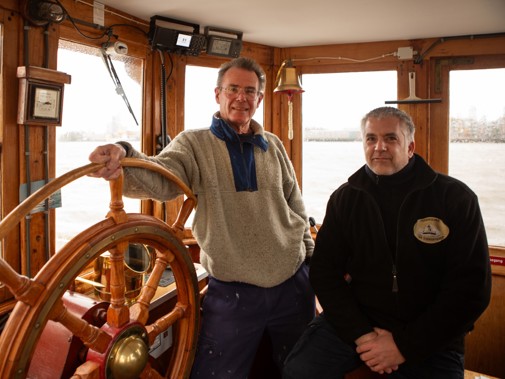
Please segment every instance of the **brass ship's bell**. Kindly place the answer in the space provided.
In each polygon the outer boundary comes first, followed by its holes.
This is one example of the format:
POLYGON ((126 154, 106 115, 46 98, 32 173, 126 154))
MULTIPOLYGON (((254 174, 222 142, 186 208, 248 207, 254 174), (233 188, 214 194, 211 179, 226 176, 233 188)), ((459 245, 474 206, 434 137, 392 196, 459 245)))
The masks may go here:
POLYGON ((288 92, 295 93, 304 92, 300 84, 298 76, 294 67, 284 67, 279 74, 278 84, 274 91, 275 92, 288 92))

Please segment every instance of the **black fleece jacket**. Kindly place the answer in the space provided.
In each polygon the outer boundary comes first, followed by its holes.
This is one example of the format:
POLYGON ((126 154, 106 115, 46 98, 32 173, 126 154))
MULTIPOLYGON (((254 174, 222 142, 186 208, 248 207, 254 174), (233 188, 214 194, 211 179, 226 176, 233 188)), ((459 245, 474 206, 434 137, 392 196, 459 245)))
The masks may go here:
POLYGON ((364 165, 330 196, 323 224, 318 233, 310 270, 310 280, 324 310, 324 314, 341 339, 353 346, 355 339, 373 330, 375 326, 391 331, 396 344, 407 361, 420 362, 435 352, 448 349, 464 352, 464 337, 490 302, 491 278, 487 240, 477 197, 465 184, 454 178, 434 172, 420 156, 414 155, 406 168, 393 176, 376 176, 364 165))

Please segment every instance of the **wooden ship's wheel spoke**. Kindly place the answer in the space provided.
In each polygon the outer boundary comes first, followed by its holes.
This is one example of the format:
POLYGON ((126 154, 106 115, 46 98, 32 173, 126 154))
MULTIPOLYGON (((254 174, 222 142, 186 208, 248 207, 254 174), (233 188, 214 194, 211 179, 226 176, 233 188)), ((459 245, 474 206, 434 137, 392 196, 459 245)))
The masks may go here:
POLYGON ((90 324, 81 318, 76 316, 68 311, 68 310, 64 305, 62 299, 57 299, 52 309, 50 310, 49 319, 53 321, 61 323, 64 326, 77 337, 88 347, 96 351, 103 353, 105 352, 111 341, 111 336, 106 333, 102 330, 90 324))
MULTIPOLYGON (((168 171, 152 163, 133 159, 125 159, 122 166, 141 167, 155 171, 176 183, 187 197, 177 219, 171 226, 153 217, 139 214, 128 214, 124 212, 122 198, 122 177, 111 182, 110 210, 105 220, 94 225, 77 235, 46 263, 33 279, 18 274, 4 261, 0 258, 0 278, 14 295, 17 302, 0 337, 0 350, 7 353, 0 359, 0 377, 25 378, 31 370, 31 361, 46 324, 59 325, 81 341, 85 348, 85 358, 73 368, 72 378, 148 378, 185 377, 189 375, 196 345, 196 337, 199 321, 199 295, 195 268, 182 241, 184 224, 196 202, 195 197, 181 181, 168 171), (68 289, 86 266, 105 254, 108 256, 110 267, 108 274, 109 304, 98 309, 103 315, 103 322, 97 325, 73 313, 67 303, 72 296, 68 289), (147 281, 141 287, 133 305, 128 297, 125 282, 126 253, 131 245, 146 246, 156 253, 155 261, 147 281), (177 302, 173 309, 153 321, 149 317, 149 311, 162 277, 168 266, 172 270, 177 289, 177 302), (160 372, 150 360, 149 348, 158 336, 171 327, 176 327, 176 337, 172 345, 171 360, 167 370, 160 372)), ((102 167, 92 164, 76 169, 49 183, 24 201, 0 223, 0 236, 1 240, 35 206, 63 186, 102 167)))
POLYGON ((163 253, 157 252, 157 256, 155 262, 154 267, 145 285, 144 285, 136 302, 130 309, 130 318, 144 324, 147 322, 149 311, 149 306, 154 297, 163 274, 168 264, 174 260, 175 256, 168 250, 163 253))

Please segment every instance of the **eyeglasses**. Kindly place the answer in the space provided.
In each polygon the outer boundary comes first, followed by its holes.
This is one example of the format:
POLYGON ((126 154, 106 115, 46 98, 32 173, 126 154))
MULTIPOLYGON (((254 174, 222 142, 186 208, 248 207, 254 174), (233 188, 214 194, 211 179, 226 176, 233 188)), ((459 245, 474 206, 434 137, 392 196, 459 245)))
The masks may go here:
POLYGON ((243 92, 245 96, 248 100, 254 100, 259 96, 260 92, 256 90, 256 89, 252 87, 248 87, 244 88, 236 86, 230 86, 226 87, 220 87, 220 90, 224 92, 228 98, 235 98, 239 96, 240 92, 243 92))

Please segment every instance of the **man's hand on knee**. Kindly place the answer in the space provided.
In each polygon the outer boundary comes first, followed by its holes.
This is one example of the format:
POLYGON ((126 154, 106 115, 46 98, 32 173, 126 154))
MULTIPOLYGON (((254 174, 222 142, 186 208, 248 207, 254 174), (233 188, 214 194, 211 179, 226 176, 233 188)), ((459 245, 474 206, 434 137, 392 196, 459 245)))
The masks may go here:
POLYGON ((356 350, 363 362, 373 371, 381 374, 386 373, 390 373, 398 369, 398 366, 405 361, 405 359, 399 350, 395 343, 391 333, 386 330, 378 328, 374 328, 375 333, 377 334, 375 338, 368 339, 357 346, 356 350))

